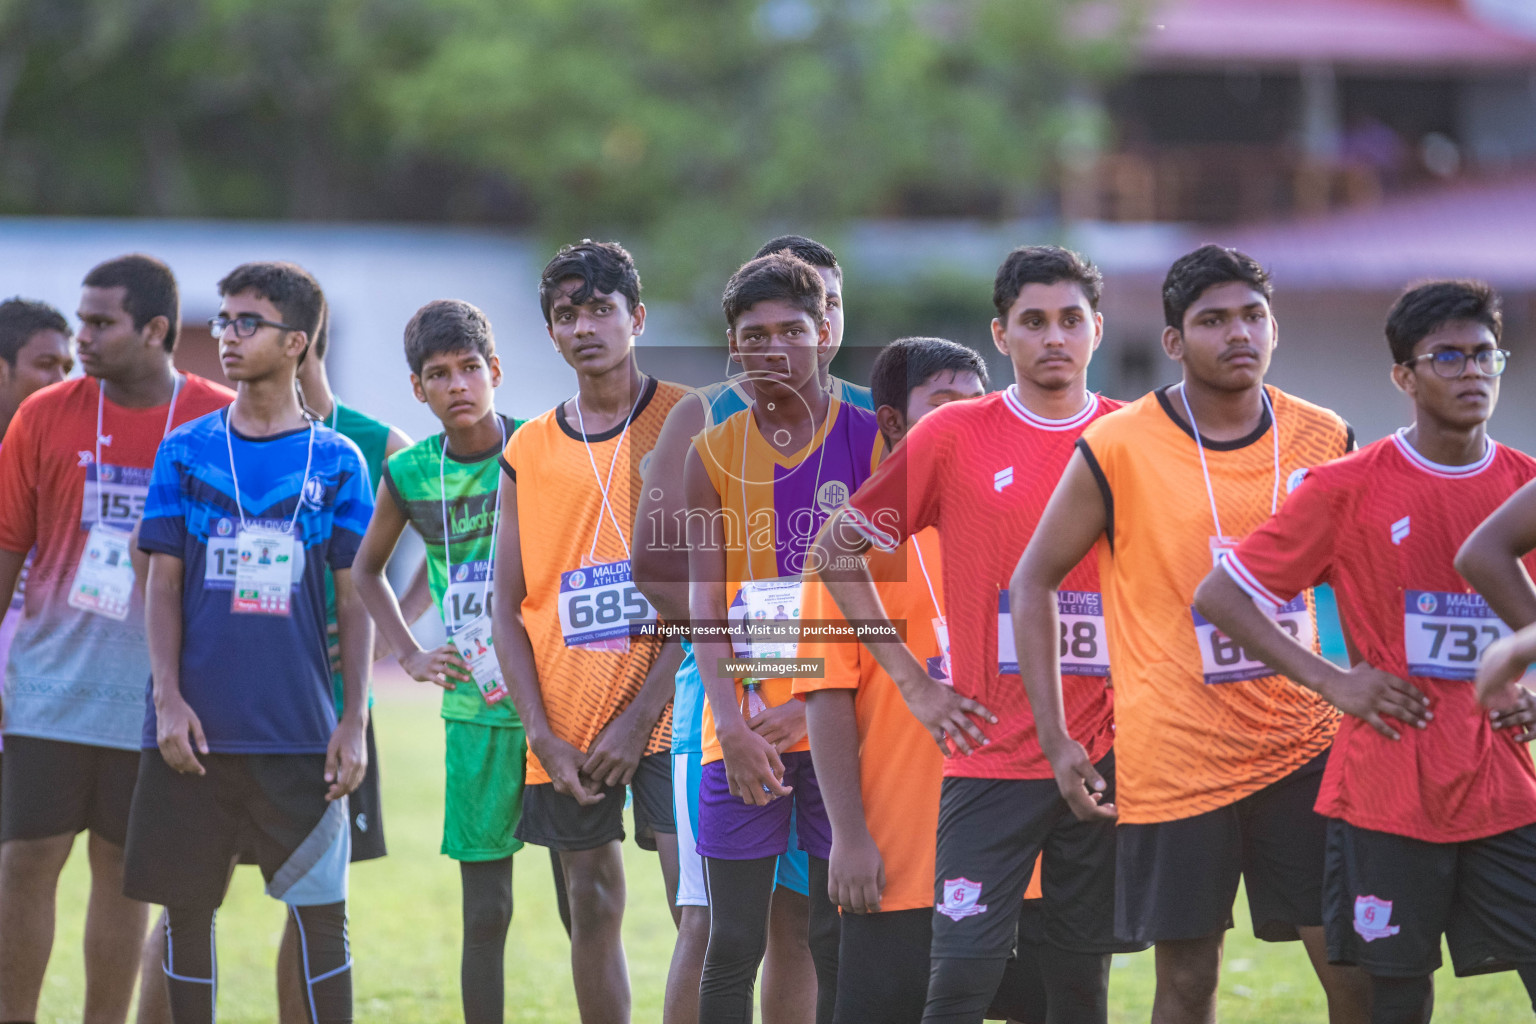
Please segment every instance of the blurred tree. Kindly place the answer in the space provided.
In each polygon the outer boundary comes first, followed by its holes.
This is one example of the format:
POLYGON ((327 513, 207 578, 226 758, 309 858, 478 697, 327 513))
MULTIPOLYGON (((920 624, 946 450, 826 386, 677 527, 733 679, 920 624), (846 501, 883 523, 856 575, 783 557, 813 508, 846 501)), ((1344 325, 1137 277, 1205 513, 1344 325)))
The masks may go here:
POLYGON ((0 211, 26 213, 414 219, 529 225, 553 238, 624 233, 648 239, 647 250, 665 254, 674 293, 701 263, 737 259, 765 223, 826 224, 851 215, 1018 214, 1062 141, 1083 134, 1074 91, 1113 72, 1122 58, 1137 0, 587 0, 327 0, 0 0, 0 211), (1116 29, 1085 34, 1070 27, 1107 10, 1116 29))

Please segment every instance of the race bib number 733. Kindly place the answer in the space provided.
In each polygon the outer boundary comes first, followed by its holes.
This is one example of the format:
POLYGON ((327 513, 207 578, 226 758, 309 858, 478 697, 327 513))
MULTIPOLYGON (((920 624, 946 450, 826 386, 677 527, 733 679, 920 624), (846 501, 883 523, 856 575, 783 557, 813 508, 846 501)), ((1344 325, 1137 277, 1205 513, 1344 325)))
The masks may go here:
POLYGON ((1407 590, 1405 594, 1404 639, 1409 674, 1451 680, 1470 680, 1474 678, 1483 653, 1494 642, 1513 632, 1492 610, 1479 594, 1407 590))

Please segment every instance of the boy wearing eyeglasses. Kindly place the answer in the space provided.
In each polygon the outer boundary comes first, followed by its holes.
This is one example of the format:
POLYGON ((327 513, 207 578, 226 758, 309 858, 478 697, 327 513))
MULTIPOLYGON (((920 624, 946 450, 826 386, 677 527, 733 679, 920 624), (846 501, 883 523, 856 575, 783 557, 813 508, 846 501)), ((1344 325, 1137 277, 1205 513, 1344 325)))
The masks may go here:
POLYGON ((292 263, 243 264, 220 282, 222 305, 215 323, 223 366, 238 392, 229 410, 200 418, 171 433, 156 455, 138 546, 151 555, 146 598, 151 684, 126 854, 125 893, 166 907, 165 973, 174 1024, 212 1024, 215 1008, 214 919, 238 853, 252 846, 271 895, 287 904, 300 940, 300 980, 311 1024, 352 1020, 351 956, 347 940, 346 899, 350 835, 347 795, 365 775, 372 624, 352 584, 350 568, 373 509, 368 473, 353 442, 305 416, 295 388, 295 374, 321 321, 325 299, 313 277, 292 263), (333 704, 326 646, 326 569, 334 581, 346 699, 339 719, 333 704))
POLYGON ((1278 513, 1224 556, 1195 592, 1196 609, 1244 651, 1346 712, 1330 753, 1315 808, 1328 819, 1323 908, 1329 962, 1361 966, 1372 981, 1372 1022, 1414 1024, 1429 1021, 1443 934, 1458 976, 1509 970, 1536 960, 1536 772, 1524 743, 1536 714, 1523 691, 1496 717, 1480 706, 1472 682, 1489 647, 1512 630, 1457 571, 1456 552, 1483 520, 1536 474, 1536 459, 1494 442, 1486 433, 1508 354, 1499 347, 1502 325, 1498 296, 1481 281, 1438 281, 1410 289, 1396 302, 1386 323, 1394 384, 1415 402, 1415 422, 1351 455, 1307 471, 1278 513), (1347 634, 1359 654, 1353 669, 1339 668, 1295 641, 1272 616, 1274 609, 1323 581, 1335 586, 1347 634))

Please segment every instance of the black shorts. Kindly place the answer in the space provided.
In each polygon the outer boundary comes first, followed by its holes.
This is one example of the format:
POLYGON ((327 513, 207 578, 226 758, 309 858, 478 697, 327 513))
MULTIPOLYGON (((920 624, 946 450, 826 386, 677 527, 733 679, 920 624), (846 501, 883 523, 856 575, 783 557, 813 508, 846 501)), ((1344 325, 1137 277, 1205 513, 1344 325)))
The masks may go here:
POLYGON ((1240 879, 1245 883, 1255 937, 1273 942, 1298 940, 1297 928, 1322 925, 1322 888, 1327 819, 1313 811, 1327 757, 1327 750, 1290 774, 1228 806, 1187 818, 1151 824, 1124 824, 1117 827, 1118 873, 1115 931, 1122 938, 1143 943, 1204 938, 1233 927, 1232 911, 1240 879))
MULTIPOLYGON (((944 778, 938 822, 932 952, 933 957, 983 958, 1006 957, 1015 947, 1023 898, 1038 855, 1042 857, 1042 930, 1044 939, 1059 948, 1082 953, 1110 953, 1142 948, 1115 939, 1114 930, 1116 840, 1113 822, 1079 822, 1062 797, 1054 779, 1032 780, 965 778, 944 778)), ((1114 755, 1110 752, 1096 767, 1108 784, 1105 799, 1112 802, 1114 791, 1114 755)))
POLYGON ((180 774, 168 766, 158 750, 145 750, 140 757, 138 780, 129 823, 124 876, 125 895, 142 901, 188 909, 217 908, 222 901, 232 865, 242 849, 252 850, 267 882, 268 894, 296 905, 317 905, 344 900, 349 836, 346 801, 326 801, 325 754, 231 755, 200 755, 206 775, 180 774))
MULTIPOLYGON (((381 858, 387 855, 384 833, 383 816, 378 764, 372 719, 365 730, 368 762, 365 775, 358 788, 348 795, 349 816, 351 833, 351 862, 358 862, 381 858)), ((242 865, 257 865, 259 860, 254 839, 248 835, 239 853, 238 863, 242 865)))
MULTIPOLYGON (((572 798, 556 791, 551 782, 525 786, 522 813, 515 830, 515 837, 524 842, 566 852, 594 849, 624 837, 623 813, 626 792, 623 786, 603 787, 604 799, 584 808, 572 798)), ((637 833, 641 832, 642 820, 651 833, 676 833, 672 804, 671 758, 669 750, 641 757, 631 783, 637 833)))
POLYGON ((380 783, 380 770, 372 719, 370 718, 366 731, 367 769, 362 782, 348 797, 351 828, 351 861, 356 862, 382 858, 387 854, 380 783))
POLYGON ((1478 840, 1440 844, 1364 829, 1333 818, 1328 821, 1324 912, 1329 961, 1360 966, 1369 974, 1386 977, 1425 977, 1441 966, 1441 935, 1445 936, 1456 976, 1497 972, 1536 963, 1536 824, 1478 840))
POLYGON ((138 752, 23 736, 6 737, 6 755, 10 771, 0 778, 0 841, 29 840, 76 834, 87 829, 108 842, 121 847, 125 842, 139 759, 138 752))

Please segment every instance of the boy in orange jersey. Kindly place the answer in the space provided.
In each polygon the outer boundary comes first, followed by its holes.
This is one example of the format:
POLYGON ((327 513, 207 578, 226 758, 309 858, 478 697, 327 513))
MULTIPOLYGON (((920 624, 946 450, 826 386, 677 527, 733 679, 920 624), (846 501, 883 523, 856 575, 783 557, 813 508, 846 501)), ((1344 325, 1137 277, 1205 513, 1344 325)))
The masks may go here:
MULTIPOLYGON (((1223 942, 1240 876, 1245 880, 1256 936, 1267 941, 1302 940, 1325 988, 1333 1022, 1365 1020, 1368 991, 1359 972, 1327 965, 1321 914, 1325 820, 1312 809, 1338 717, 1326 701, 1247 656, 1192 608, 1194 590, 1217 559, 1273 513, 1306 468, 1341 456, 1354 447, 1352 431, 1340 417, 1262 383, 1278 337, 1268 274, 1252 258, 1209 244, 1175 261, 1164 282, 1164 352, 1182 365, 1182 383, 1159 390, 1092 424, 1084 433, 1014 574, 1010 596, 1021 672, 1060 791, 1084 820, 1115 820, 1117 807, 1105 798, 1104 783, 1069 729, 1062 711, 1057 589, 1072 567, 1097 546, 1114 685, 1118 798, 1116 932, 1121 939, 1156 943, 1158 983, 1152 1019, 1173 1024, 1213 1020, 1223 942)), ((1283 627, 1316 650, 1315 618, 1307 593, 1278 610, 1283 627)))
POLYGON ((541 303, 555 348, 577 373, 578 395, 522 426, 505 446, 494 574, 493 631, 478 622, 460 625, 454 640, 472 673, 492 647, 525 730, 529 748, 523 811, 515 837, 559 852, 571 910, 571 956, 577 999, 583 1022, 629 1020, 630 992, 621 932, 626 890, 622 856, 624 787, 632 784, 637 812, 654 831, 670 902, 675 894, 677 861, 670 769, 670 703, 680 647, 642 634, 655 626, 655 612, 630 577, 631 529, 641 486, 640 472, 666 416, 685 389, 644 375, 636 363, 633 340, 645 329, 639 277, 629 254, 617 244, 585 242, 561 249, 546 267, 540 285, 541 303))

